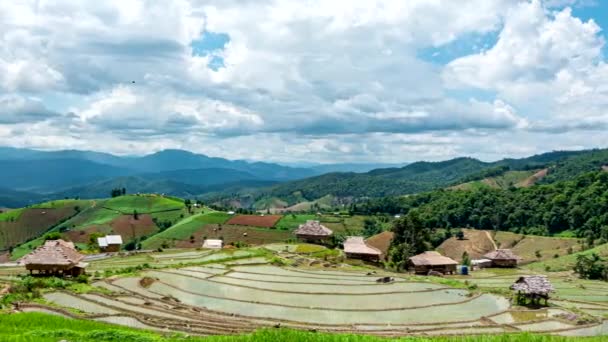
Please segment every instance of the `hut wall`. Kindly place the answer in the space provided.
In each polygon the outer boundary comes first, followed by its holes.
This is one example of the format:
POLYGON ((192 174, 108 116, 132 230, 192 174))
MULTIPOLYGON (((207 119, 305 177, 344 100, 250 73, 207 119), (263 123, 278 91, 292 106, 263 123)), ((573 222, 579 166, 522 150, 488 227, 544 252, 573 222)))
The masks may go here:
POLYGON ((104 248, 103 247, 103 251, 106 252, 119 252, 120 250, 120 246, 122 245, 116 244, 111 244, 104 248))
POLYGON ((368 254, 350 253, 346 253, 346 257, 352 259, 359 259, 367 261, 376 262, 380 261, 379 260, 379 256, 377 255, 368 254))
POLYGON ((492 260, 492 267, 516 267, 517 265, 517 260, 492 260))
POLYGON ((431 270, 445 274, 451 274, 456 273, 457 267, 457 265, 418 265, 413 267, 416 274, 424 275, 428 274, 431 270))
POLYGON ((317 243, 325 241, 328 237, 324 236, 310 235, 305 235, 299 234, 298 233, 297 238, 306 242, 313 242, 311 243, 317 242, 317 243))

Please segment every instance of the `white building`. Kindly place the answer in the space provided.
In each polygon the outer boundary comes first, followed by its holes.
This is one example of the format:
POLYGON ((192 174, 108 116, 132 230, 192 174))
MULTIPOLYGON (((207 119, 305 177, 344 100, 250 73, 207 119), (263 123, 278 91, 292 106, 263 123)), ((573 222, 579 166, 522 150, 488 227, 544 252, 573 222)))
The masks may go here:
POLYGON ((111 252, 115 252, 119 251, 121 246, 123 243, 122 237, 119 235, 106 235, 105 237, 101 237, 97 239, 98 243, 99 246, 102 251, 111 252))
POLYGON ((205 239, 203 243, 203 248, 212 249, 221 249, 223 245, 223 241, 218 239, 205 239))

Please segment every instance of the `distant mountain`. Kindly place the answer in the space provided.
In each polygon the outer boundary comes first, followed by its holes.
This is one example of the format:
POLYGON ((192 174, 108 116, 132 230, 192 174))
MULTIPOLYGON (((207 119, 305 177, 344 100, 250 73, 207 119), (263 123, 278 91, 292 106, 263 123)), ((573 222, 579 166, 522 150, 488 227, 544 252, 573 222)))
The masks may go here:
POLYGON ((388 168, 396 168, 405 166, 408 163, 394 164, 370 163, 342 163, 340 164, 326 164, 312 165, 307 167, 312 169, 320 174, 336 172, 348 172, 363 173, 368 172, 375 169, 388 168))
MULTIPOLYGON (((247 198, 249 202, 254 201, 259 203, 263 198, 273 198, 292 204, 304 201, 311 201, 329 195, 355 200, 372 197, 394 196, 418 193, 501 175, 510 171, 548 169, 548 175, 540 180, 544 183, 573 178, 584 172, 600 170, 603 165, 608 165, 608 149, 602 150, 570 151, 556 151, 519 159, 506 159, 494 162, 485 162, 465 157, 439 162, 417 162, 398 168, 386 168, 373 170, 365 173, 341 172, 331 173, 283 183, 267 188, 239 191, 235 198, 247 198)), ((226 194, 218 194, 218 198, 226 202, 226 194)))
POLYGON ((44 193, 55 192, 61 189, 71 187, 77 184, 84 184, 93 181, 121 176, 131 173, 129 170, 107 165, 79 159, 39 159, 24 160, 0 160, 0 187, 16 190, 44 193))
POLYGON ((238 170, 222 168, 208 168, 204 169, 195 169, 173 170, 154 173, 138 174, 139 177, 147 180, 154 181, 169 180, 186 184, 202 186, 208 186, 220 184, 233 183, 248 180, 259 180, 261 179, 252 174, 238 170))
POLYGON ((55 151, 41 151, 26 149, 6 148, 0 148, 0 160, 83 160, 127 170, 132 174, 151 173, 178 170, 193 169, 209 169, 214 168, 231 169, 249 173, 258 178, 270 180, 290 180, 313 176, 320 172, 307 168, 290 167, 277 164, 260 162, 250 162, 212 157, 181 150, 165 150, 143 156, 117 156, 105 153, 86 151, 69 150, 55 151))

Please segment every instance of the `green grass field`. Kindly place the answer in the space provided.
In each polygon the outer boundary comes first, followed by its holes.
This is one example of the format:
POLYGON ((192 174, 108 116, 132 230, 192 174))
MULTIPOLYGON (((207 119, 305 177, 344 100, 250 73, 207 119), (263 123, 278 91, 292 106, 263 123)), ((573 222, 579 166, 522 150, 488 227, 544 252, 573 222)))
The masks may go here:
MULTIPOLYGON (((291 341, 342 342, 379 342, 388 340, 382 338, 359 335, 318 333, 283 329, 272 329, 260 330, 251 334, 234 336, 188 337, 184 335, 164 336, 158 333, 145 331, 98 322, 68 319, 56 316, 38 313, 23 313, 19 314, 0 314, 0 340, 8 342, 56 342, 62 340, 84 342, 120 342, 124 341, 139 342, 175 342, 180 341, 203 342, 268 342, 291 341)), ((556 342, 579 341, 598 342, 603 341, 604 337, 580 338, 570 338, 554 336, 531 334, 517 334, 519 335, 432 337, 409 337, 392 340, 430 342, 437 341, 454 342, 458 341, 467 342, 556 342)))
POLYGON ((312 214, 286 214, 279 220, 275 226, 277 229, 284 230, 290 230, 297 229, 299 225, 304 223, 308 220, 313 220, 318 219, 316 215, 312 214))
POLYGON ((565 255, 558 258, 550 259, 540 262, 533 263, 525 267, 538 271, 568 271, 572 270, 576 263, 576 259, 578 255, 588 255, 594 253, 596 253, 604 258, 608 257, 608 244, 604 244, 594 248, 580 252, 569 255, 565 255))
POLYGON ((20 208, 18 209, 14 209, 5 211, 1 213, 0 214, 0 221, 3 222, 14 221, 19 219, 24 210, 24 208, 20 208))
POLYGON ((194 215, 186 218, 168 229, 149 238, 143 242, 143 248, 158 248, 165 240, 179 240, 188 239, 192 234, 205 225, 210 224, 222 224, 231 216, 222 212, 206 212, 206 213, 194 215))
POLYGON ((103 206, 109 209, 119 211, 123 213, 129 214, 136 210, 140 213, 151 213, 163 211, 176 210, 182 209, 184 206, 183 202, 176 199, 154 195, 128 195, 124 196, 116 197, 103 202, 103 206))

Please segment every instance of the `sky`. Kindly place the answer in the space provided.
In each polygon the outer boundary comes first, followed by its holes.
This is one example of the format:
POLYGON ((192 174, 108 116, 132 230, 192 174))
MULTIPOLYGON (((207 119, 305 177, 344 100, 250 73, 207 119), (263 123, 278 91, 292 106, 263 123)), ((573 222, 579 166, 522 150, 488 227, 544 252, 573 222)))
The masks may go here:
POLYGON ((170 1, 118 0, 96 1, 0 1, 0 145, 48 150, 69 149, 102 151, 122 155, 141 155, 165 149, 183 149, 218 157, 288 163, 306 162, 327 163, 354 162, 395 163, 469 156, 489 161, 509 157, 521 157, 548 151, 608 147, 608 70, 607 57, 608 1, 595 0, 408 0, 304 0, 176 0, 170 1))

